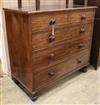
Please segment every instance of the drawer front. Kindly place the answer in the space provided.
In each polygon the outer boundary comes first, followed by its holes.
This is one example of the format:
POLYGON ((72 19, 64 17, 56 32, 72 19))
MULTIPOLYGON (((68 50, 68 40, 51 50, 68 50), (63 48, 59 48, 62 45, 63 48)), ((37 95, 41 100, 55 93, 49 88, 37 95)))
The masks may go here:
POLYGON ((67 27, 61 28, 55 30, 55 39, 53 40, 51 40, 51 32, 44 32, 34 33, 32 36, 32 44, 34 52, 36 50, 37 50, 45 48, 53 44, 59 43, 60 42, 64 40, 69 41, 67 40, 73 39, 82 38, 86 37, 85 38, 91 37, 92 33, 93 25, 92 23, 88 24, 83 25, 85 24, 83 24, 78 26, 76 25, 67 27))
POLYGON ((70 21, 73 25, 75 23, 79 23, 82 22, 80 23, 85 23, 89 21, 93 22, 94 20, 95 15, 95 11, 91 10, 86 10, 88 11, 80 11, 72 12, 70 15, 70 21))
POLYGON ((87 50, 83 51, 85 52, 79 53, 76 55, 69 57, 69 59, 57 65, 46 70, 42 70, 38 72, 35 73, 35 88, 38 89, 44 86, 48 85, 53 82, 55 81, 67 73, 68 73, 76 69, 78 69, 85 65, 88 65, 89 61, 89 51, 87 50))
POLYGON ((33 69, 36 70, 43 69, 47 67, 49 67, 53 65, 58 63, 60 61, 61 63, 61 60, 65 59, 70 55, 75 54, 73 53, 77 53, 86 49, 90 49, 90 39, 87 39, 83 40, 73 40, 73 43, 72 41, 67 43, 66 41, 62 43, 61 43, 58 45, 51 47, 48 48, 44 50, 35 52, 33 54, 33 69))
POLYGON ((33 32, 37 30, 38 32, 38 30, 47 29, 51 29, 50 21, 53 19, 55 19, 57 27, 58 25, 69 24, 69 13, 67 12, 51 12, 53 13, 48 13, 34 14, 32 17, 32 28, 33 32))
POLYGON ((34 32, 40 30, 50 30, 52 25, 51 24, 51 23, 55 25, 55 28, 59 26, 67 25, 68 24, 73 23, 71 24, 76 23, 80 23, 85 22, 86 24, 89 20, 93 22, 94 17, 95 13, 93 10, 82 10, 78 11, 80 10, 76 10, 72 11, 58 12, 43 13, 37 14, 33 14, 32 17, 32 31, 34 32), (50 21, 54 20, 53 21, 53 22, 50 21))

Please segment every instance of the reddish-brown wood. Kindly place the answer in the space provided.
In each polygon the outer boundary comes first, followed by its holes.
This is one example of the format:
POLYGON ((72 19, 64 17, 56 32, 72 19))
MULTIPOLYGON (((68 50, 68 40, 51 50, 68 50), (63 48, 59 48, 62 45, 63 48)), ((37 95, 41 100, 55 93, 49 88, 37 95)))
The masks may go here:
MULTIPOLYGON (((91 56, 90 63, 91 61, 91 66, 92 64, 95 68, 96 70, 100 64, 100 54, 99 56, 100 52, 100 0, 88 0, 88 5, 97 6, 99 7, 96 9, 96 12, 95 20, 94 29, 93 40, 92 45, 91 56)), ((75 4, 83 4, 81 5, 85 4, 82 2, 85 0, 75 0, 75 4)))
POLYGON ((86 50, 80 53, 75 54, 77 55, 69 56, 69 59, 65 60, 67 61, 61 62, 61 63, 54 66, 43 71, 39 72, 35 74, 35 82, 36 80, 35 84, 35 88, 37 89, 40 89, 42 86, 42 88, 48 85, 49 85, 58 79, 59 79, 64 75, 65 75, 70 72, 74 70, 75 69, 77 69, 83 66, 83 67, 88 64, 89 60, 89 56, 90 54, 88 50, 86 50))
POLYGON ((63 25, 69 25, 70 23, 74 24, 78 23, 82 23, 85 22, 85 23, 93 20, 94 19, 94 15, 95 15, 93 11, 94 10, 83 10, 85 11, 81 10, 77 10, 74 12, 72 11, 68 12, 70 11, 61 12, 63 11, 59 12, 47 13, 37 14, 33 14, 32 21, 32 26, 33 32, 37 30, 50 29, 51 29, 51 25, 49 25, 49 22, 51 18, 56 19, 56 22, 55 27, 63 25), (85 19, 82 19, 83 16, 85 16, 85 19), (62 15, 59 15, 60 14, 62 15))
POLYGON ((37 93, 41 90, 50 85, 57 80, 61 79, 61 76, 62 78, 64 74, 69 74, 89 65, 89 60, 91 47, 92 35, 94 17, 95 11, 94 7, 85 7, 69 9, 46 11, 28 11, 20 10, 4 9, 5 13, 6 24, 9 52, 11 65, 11 69, 12 75, 14 80, 21 84, 24 89, 31 97, 34 101, 37 97, 37 93), (51 41, 49 35, 53 35, 51 36, 56 38, 51 41))
POLYGON ((95 68, 96 70, 100 64, 100 0, 96 0, 92 1, 89 0, 88 3, 90 5, 95 5, 93 6, 97 5, 98 7, 96 10, 95 22, 94 27, 94 32, 92 46, 91 57, 90 61, 91 63, 95 68))
POLYGON ((28 15, 22 14, 18 14, 11 12, 7 12, 5 11, 6 26, 7 30, 7 35, 9 51, 11 67, 12 72, 11 70, 12 75, 14 75, 14 77, 20 81, 27 89, 32 92, 33 88, 33 81, 32 77, 33 79, 32 68, 32 64, 31 59, 30 59, 32 55, 31 48, 31 36, 29 34, 29 30, 30 30, 28 26, 29 26, 29 22, 28 19, 29 19, 28 15))
POLYGON ((56 27, 55 34, 55 40, 51 42, 50 41, 49 37, 51 34, 51 30, 46 31, 42 31, 40 30, 35 32, 33 31, 32 37, 32 41, 33 51, 36 51, 40 49, 40 50, 56 44, 65 40, 68 41, 70 41, 73 37, 73 39, 82 38, 86 38, 90 37, 90 35, 92 31, 93 27, 93 22, 91 25, 91 21, 90 23, 88 23, 84 25, 81 23, 77 26, 78 25, 62 25, 62 29, 59 25, 59 27, 56 27))
POLYGON ((85 49, 88 49, 90 47, 90 43, 87 42, 90 42, 90 38, 86 40, 82 40, 80 39, 73 41, 75 40, 70 40, 68 43, 66 40, 62 43, 52 47, 50 47, 42 51, 38 51, 33 53, 33 69, 40 70, 38 69, 43 69, 47 67, 49 67, 53 65, 57 64, 57 63, 62 61, 63 58, 63 60, 65 59, 69 56, 79 52, 85 49), (81 44, 83 44, 83 47, 80 47, 81 44), (52 53, 53 55, 53 56, 51 55, 52 53))

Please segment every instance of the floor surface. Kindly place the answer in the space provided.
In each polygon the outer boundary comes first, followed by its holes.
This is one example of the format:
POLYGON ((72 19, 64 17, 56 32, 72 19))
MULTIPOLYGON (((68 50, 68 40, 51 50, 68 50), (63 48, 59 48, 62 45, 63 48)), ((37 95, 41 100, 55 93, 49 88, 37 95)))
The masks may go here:
POLYGON ((68 77, 56 83, 54 87, 51 88, 47 88, 39 98, 36 102, 32 102, 26 94, 7 76, 5 76, 2 78, 0 78, 0 100, 1 104, 0 105, 67 105, 71 104, 86 105, 100 105, 100 68, 96 71, 91 67, 89 67, 87 73, 83 73, 79 72, 79 71, 68 77))

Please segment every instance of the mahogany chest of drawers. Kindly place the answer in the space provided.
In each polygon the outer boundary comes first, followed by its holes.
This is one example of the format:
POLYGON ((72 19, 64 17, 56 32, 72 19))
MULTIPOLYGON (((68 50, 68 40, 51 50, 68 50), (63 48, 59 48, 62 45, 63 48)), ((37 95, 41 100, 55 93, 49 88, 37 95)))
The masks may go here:
POLYGON ((95 7, 82 7, 78 8, 62 9, 57 10, 39 11, 26 11, 22 10, 4 9, 5 15, 7 34, 8 43, 10 59, 12 77, 16 82, 21 84, 23 88, 33 100, 37 98, 38 93, 46 87, 51 85, 58 80, 80 69, 87 67, 89 64, 91 46, 93 27, 95 12, 95 7))

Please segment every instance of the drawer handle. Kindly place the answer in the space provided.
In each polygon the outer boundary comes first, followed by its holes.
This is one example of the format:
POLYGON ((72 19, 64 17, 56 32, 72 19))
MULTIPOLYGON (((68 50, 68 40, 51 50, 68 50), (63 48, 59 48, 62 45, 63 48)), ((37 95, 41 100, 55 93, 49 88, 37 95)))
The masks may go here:
POLYGON ((84 33, 85 32, 85 28, 81 28, 80 31, 80 33, 84 33))
POLYGON ((53 71, 49 71, 48 74, 50 76, 54 76, 55 74, 55 72, 53 71))
POLYGON ((85 46, 82 42, 80 45, 79 43, 79 48, 81 48, 85 47, 85 46))
POLYGON ((54 25, 56 22, 55 18, 54 21, 52 18, 51 22, 52 21, 50 24, 51 26, 52 24, 51 35, 49 35, 49 42, 53 42, 55 39, 55 25, 54 25))
POLYGON ((52 53, 50 55, 49 53, 49 58, 52 59, 56 56, 54 55, 56 54, 52 53))
POLYGON ((78 64, 82 63, 82 61, 78 59, 77 62, 78 64))
POLYGON ((49 20, 49 24, 52 25, 56 24, 56 19, 53 18, 49 20))
POLYGON ((82 20, 85 20, 86 19, 86 15, 84 13, 81 17, 82 20))
POLYGON ((48 40, 49 38, 49 42, 51 42, 55 41, 55 36, 53 35, 49 35, 48 40))

